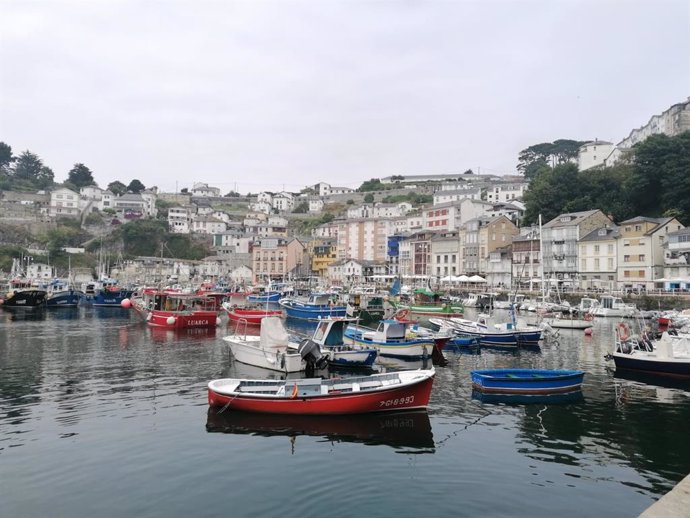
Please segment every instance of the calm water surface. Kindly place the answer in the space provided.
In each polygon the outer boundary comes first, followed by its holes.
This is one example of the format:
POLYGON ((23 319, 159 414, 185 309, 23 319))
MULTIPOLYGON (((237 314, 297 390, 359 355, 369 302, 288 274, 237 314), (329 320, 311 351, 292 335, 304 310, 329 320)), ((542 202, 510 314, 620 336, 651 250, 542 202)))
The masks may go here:
POLYGON ((439 366, 428 413, 318 419, 208 412, 205 387, 211 378, 231 376, 270 377, 270 373, 233 363, 222 340, 228 328, 198 333, 155 332, 121 309, 80 308, 29 315, 0 312, 0 516, 15 517, 146 516, 354 516, 530 516, 635 516, 690 472, 690 387, 615 377, 603 356, 609 350, 614 320, 596 322, 592 338, 575 331, 562 331, 559 341, 534 350, 511 353, 483 350, 478 354, 446 353, 447 366, 439 366), (469 370, 494 367, 577 368, 587 371, 582 399, 568 404, 504 405, 473 399, 469 370))

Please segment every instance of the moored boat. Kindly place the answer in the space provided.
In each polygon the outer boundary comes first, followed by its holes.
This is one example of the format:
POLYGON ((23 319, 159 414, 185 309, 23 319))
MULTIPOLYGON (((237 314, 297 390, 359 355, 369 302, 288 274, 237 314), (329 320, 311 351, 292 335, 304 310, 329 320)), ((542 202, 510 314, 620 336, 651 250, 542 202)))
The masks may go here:
POLYGON ((471 371, 472 386, 476 389, 485 393, 536 395, 554 394, 580 391, 584 375, 584 371, 570 370, 523 369, 488 369, 471 371))
POLYGON ((135 311, 143 317, 149 326, 173 329, 206 328, 215 327, 218 323, 218 309, 214 298, 185 293, 179 293, 148 289, 131 299, 124 299, 121 305, 126 308, 131 306, 135 311))
POLYGON ((300 414, 319 415, 358 414, 388 411, 422 409, 427 407, 433 383, 435 369, 402 371, 359 377, 331 379, 250 380, 236 379, 221 379, 211 381, 208 385, 208 406, 242 411, 281 414, 300 414))
POLYGON ((655 375, 690 379, 690 336, 674 336, 665 331, 658 340, 652 340, 644 335, 635 336, 631 334, 629 326, 624 323, 617 325, 614 352, 608 357, 613 359, 617 370, 626 370, 655 375))
POLYGON ((284 316, 282 310, 278 309, 270 309, 254 307, 250 308, 244 308, 226 302, 221 305, 222 307, 227 313, 229 322, 245 322, 250 325, 260 325, 263 318, 268 317, 280 317, 284 316))
POLYGON ((290 373, 304 371, 309 366, 316 368, 323 368, 328 364, 317 344, 309 344, 307 340, 300 344, 291 343, 280 318, 276 317, 266 317, 261 322, 260 335, 239 334, 242 328, 240 324, 233 335, 226 336, 222 339, 228 343, 233 357, 239 362, 279 372, 290 373))
POLYGON ((316 321, 329 317, 345 317, 347 309, 345 305, 333 304, 331 294, 317 293, 310 295, 307 301, 303 301, 293 298, 287 298, 280 300, 280 304, 284 309, 287 317, 291 318, 316 321))
POLYGON ((46 299, 46 308, 56 308, 77 307, 84 296, 84 293, 65 282, 56 279, 48 285, 48 293, 46 299))
MULTIPOLYGON (((356 325, 348 325, 344 334, 346 342, 376 348, 382 356, 411 360, 415 360, 430 357, 436 342, 434 336, 419 336, 415 333, 408 332, 411 322, 394 320, 382 320, 379 324, 377 329, 356 325)), ((442 344, 438 344, 442 347, 449 338, 445 337, 442 344)))
POLYGON ((310 340, 319 345, 322 353, 328 358, 329 365, 336 367, 359 368, 371 368, 376 360, 378 353, 376 348, 352 344, 346 344, 344 340, 345 331, 347 327, 357 321, 356 319, 334 318, 328 318, 320 321, 310 340))

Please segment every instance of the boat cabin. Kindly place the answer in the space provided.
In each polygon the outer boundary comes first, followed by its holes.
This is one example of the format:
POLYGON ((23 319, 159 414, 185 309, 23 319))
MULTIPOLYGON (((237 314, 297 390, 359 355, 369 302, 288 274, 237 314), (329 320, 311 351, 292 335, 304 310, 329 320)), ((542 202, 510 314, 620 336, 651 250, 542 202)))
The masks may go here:
POLYGON ((325 293, 314 293, 309 296, 307 303, 311 305, 327 306, 331 304, 332 299, 332 295, 325 293))
POLYGON ((406 340, 407 329, 410 323, 396 320, 382 320, 379 324, 378 328, 374 331, 367 332, 362 335, 363 339, 379 342, 398 342, 406 340))
POLYGON ((342 345, 344 342, 344 333, 348 324, 358 321, 355 319, 343 319, 345 318, 332 319, 328 318, 320 321, 312 337, 313 341, 320 345, 329 346, 333 346, 342 345))

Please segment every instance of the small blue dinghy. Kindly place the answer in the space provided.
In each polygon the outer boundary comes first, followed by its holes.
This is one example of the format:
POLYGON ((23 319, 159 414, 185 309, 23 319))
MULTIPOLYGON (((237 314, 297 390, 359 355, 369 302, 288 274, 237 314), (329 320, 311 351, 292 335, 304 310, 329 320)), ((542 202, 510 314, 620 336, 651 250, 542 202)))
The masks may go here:
POLYGON ((572 392, 581 390, 584 373, 583 371, 567 370, 514 369, 513 369, 472 370, 471 375, 473 388, 484 393, 537 395, 554 394, 572 392))

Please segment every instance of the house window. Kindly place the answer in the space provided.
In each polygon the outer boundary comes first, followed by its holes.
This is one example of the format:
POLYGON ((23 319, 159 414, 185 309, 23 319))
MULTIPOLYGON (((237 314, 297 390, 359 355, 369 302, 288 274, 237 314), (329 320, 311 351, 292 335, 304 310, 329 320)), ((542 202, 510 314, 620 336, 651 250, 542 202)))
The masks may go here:
POLYGON ((624 272, 624 277, 626 278, 630 277, 630 271, 626 270, 624 272))
POLYGON ((594 253, 597 254, 600 252, 600 245, 594 245, 594 253))
POLYGON ((630 262, 630 256, 628 255, 624 255, 624 262, 630 262))
POLYGON ((645 276, 645 271, 643 270, 638 270, 638 277, 644 278, 645 276))
POLYGON ((613 244, 608 244, 607 247, 607 252, 608 254, 612 254, 613 252, 613 244))
POLYGON ((645 254, 640 254, 639 256, 639 260, 640 262, 644 262, 646 257, 645 254))
POLYGON ((597 258, 595 258, 594 261, 594 269, 598 271, 599 269, 600 271, 600 260, 597 258))

